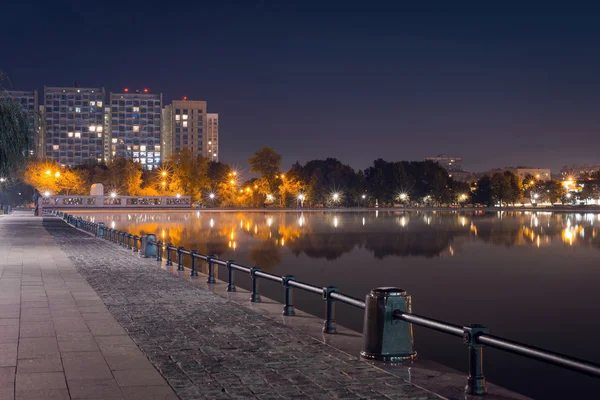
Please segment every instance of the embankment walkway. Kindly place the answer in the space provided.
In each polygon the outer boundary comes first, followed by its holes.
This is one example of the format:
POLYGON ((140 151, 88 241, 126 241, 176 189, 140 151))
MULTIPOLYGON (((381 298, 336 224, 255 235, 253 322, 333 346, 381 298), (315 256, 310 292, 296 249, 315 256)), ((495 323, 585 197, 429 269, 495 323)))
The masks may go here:
POLYGON ((359 359, 317 341, 303 333, 225 299, 156 267, 151 260, 138 258, 112 244, 78 231, 56 218, 36 218, 23 213, 0 217, 0 399, 177 399, 276 399, 287 398, 310 399, 436 399, 440 397, 359 359))

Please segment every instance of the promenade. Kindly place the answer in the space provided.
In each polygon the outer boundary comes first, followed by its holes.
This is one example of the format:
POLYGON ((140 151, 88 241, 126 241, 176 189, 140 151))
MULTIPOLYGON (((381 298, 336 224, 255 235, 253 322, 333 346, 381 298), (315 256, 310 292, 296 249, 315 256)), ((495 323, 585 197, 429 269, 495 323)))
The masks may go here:
POLYGON ((315 340, 308 335, 218 296, 159 268, 150 260, 132 256, 129 251, 76 230, 57 218, 37 218, 23 214, 0 216, 0 399, 226 399, 276 399, 287 398, 310 399, 436 399, 440 397, 361 360, 315 340))

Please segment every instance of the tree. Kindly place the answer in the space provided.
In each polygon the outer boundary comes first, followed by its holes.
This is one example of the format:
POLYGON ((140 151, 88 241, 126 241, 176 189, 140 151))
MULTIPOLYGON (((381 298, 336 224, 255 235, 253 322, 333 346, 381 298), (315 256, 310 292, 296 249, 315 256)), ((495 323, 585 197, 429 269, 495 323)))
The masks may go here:
POLYGON ((43 193, 47 191, 51 194, 66 195, 80 195, 88 193, 88 188, 86 176, 84 171, 66 169, 59 166, 56 162, 45 160, 30 160, 27 165, 24 176, 24 181, 38 190, 43 193))
POLYGON ((280 167, 282 157, 271 148, 266 146, 254 153, 253 157, 252 157, 247 161, 251 167, 251 172, 255 172, 258 173, 267 181, 272 192, 277 190, 280 167))
POLYGON ((491 190, 492 198, 498 203, 502 206, 505 201, 511 196, 511 183, 509 177, 503 173, 495 173, 491 179, 491 190))
POLYGON ((188 150, 183 150, 176 156, 170 157, 166 164, 168 170, 170 170, 172 175, 170 182, 170 190, 183 195, 192 197, 192 201, 196 202, 202 200, 202 191, 209 188, 208 169, 208 159, 201 157, 194 157, 192 153, 188 150))
POLYGON ((554 203, 561 202, 565 203, 567 191, 563 184, 560 181, 552 180, 547 182, 545 186, 548 199, 549 202, 554 203))
POLYGON ((513 207, 522 197, 523 187, 522 182, 519 176, 507 170, 504 174, 509 181, 510 187, 506 201, 512 203, 513 207))
POLYGON ((474 193, 473 199, 475 203, 480 204, 487 205, 488 207, 493 205, 492 193, 492 189, 491 178, 487 175, 485 175, 479 179, 476 185, 477 187, 474 193))
POLYGON ((31 146, 33 142, 31 135, 32 128, 28 118, 21 108, 19 104, 11 100, 0 100, 0 177, 10 177, 25 165, 28 154, 28 150, 31 146))

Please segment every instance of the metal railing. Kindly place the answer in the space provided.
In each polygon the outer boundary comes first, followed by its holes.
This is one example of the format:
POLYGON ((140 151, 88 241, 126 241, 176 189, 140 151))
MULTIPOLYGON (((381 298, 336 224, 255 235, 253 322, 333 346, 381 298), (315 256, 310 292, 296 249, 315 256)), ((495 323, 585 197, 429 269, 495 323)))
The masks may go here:
MULTIPOLYGON (((462 326, 418 315, 411 312, 408 304, 408 312, 397 309, 390 310, 387 323, 394 321, 402 321, 463 338, 463 343, 468 346, 469 356, 469 374, 466 389, 467 394, 480 395, 487 393, 486 383, 483 373, 483 347, 487 346, 600 379, 600 365, 591 362, 489 334, 488 328, 477 324, 462 326)), ((339 292, 336 286, 321 287, 299 281, 292 275, 282 276, 264 272, 258 267, 247 267, 237 263, 233 260, 221 260, 212 255, 203 255, 194 250, 189 250, 159 241, 151 240, 146 242, 146 246, 155 246, 155 261, 165 261, 166 266, 172 266, 176 263, 178 271, 184 271, 184 255, 191 259, 191 276, 198 276, 196 260, 201 260, 208 264, 207 284, 215 284, 214 265, 226 266, 228 273, 227 292, 236 292, 234 271, 249 274, 252 280, 250 302, 260 303, 259 279, 276 282, 284 287, 284 298, 283 315, 290 316, 295 315, 292 297, 293 288, 320 295, 326 303, 323 332, 327 334, 337 333, 335 318, 335 302, 341 303, 365 310, 366 302, 339 292)), ((91 223, 57 211, 50 211, 51 214, 61 217, 69 224, 139 253, 138 242, 142 248, 144 238, 106 227, 102 224, 91 223)), ((382 357, 366 357, 376 359, 395 359, 384 354, 382 357)), ((410 346, 412 350, 412 329, 409 338, 400 340, 410 340, 410 346)), ((395 358, 412 358, 401 356, 395 358)))

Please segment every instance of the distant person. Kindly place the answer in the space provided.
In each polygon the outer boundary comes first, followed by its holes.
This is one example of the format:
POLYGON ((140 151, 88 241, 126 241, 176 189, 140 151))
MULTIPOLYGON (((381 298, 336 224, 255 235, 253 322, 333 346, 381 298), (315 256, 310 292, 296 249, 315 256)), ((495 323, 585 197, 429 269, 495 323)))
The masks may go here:
POLYGON ((35 207, 34 211, 34 215, 37 216, 39 215, 39 200, 41 197, 41 196, 40 192, 36 189, 34 192, 33 197, 33 199, 35 207))

